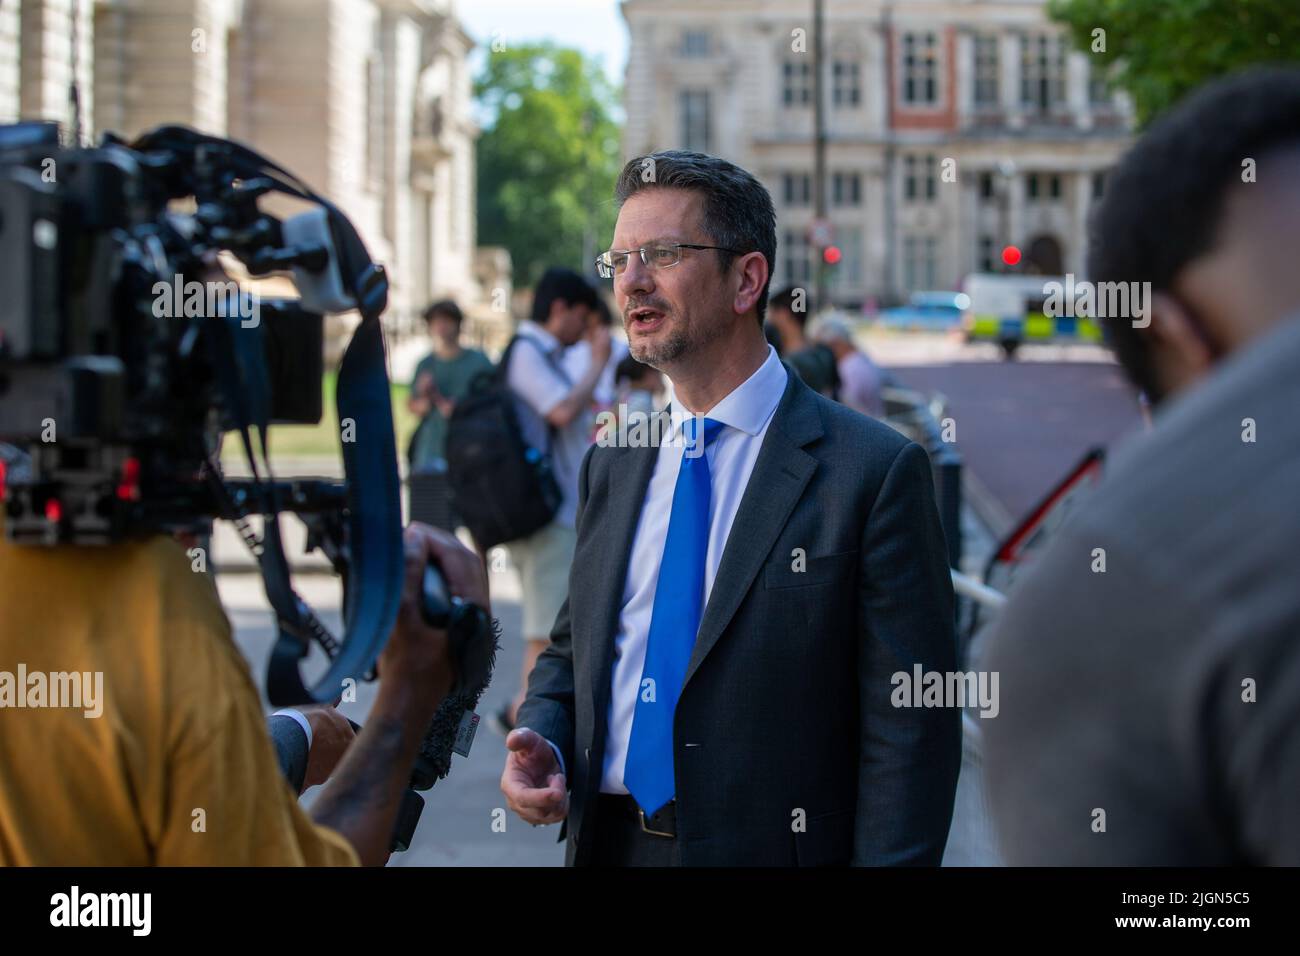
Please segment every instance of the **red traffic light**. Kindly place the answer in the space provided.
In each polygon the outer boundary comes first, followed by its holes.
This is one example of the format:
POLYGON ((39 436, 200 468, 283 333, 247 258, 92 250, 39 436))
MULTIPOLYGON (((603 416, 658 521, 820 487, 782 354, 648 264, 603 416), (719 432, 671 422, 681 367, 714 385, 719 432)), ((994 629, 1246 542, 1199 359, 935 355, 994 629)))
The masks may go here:
POLYGON ((1015 245, 1007 245, 1002 252, 1002 260, 1006 265, 1011 266, 1018 264, 1021 258, 1021 252, 1015 245))
POLYGON ((823 252, 823 258, 825 262, 830 265, 835 265, 841 260, 842 256, 841 250, 836 246, 832 245, 825 248, 823 252))

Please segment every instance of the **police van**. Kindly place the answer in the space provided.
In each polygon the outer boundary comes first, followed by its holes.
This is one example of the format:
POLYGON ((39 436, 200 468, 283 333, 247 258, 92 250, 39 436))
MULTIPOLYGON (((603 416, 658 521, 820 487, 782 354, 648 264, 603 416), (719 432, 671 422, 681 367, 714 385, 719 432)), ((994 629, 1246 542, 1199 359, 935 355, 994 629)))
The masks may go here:
POLYGON ((972 273, 963 281, 963 290, 968 300, 960 323, 967 341, 990 341, 998 344, 1011 359, 1022 342, 1051 342, 1068 341, 1101 343, 1102 331, 1095 319, 1071 314, 1052 317, 1043 307, 1052 283, 1066 284, 1062 276, 1012 274, 972 273))

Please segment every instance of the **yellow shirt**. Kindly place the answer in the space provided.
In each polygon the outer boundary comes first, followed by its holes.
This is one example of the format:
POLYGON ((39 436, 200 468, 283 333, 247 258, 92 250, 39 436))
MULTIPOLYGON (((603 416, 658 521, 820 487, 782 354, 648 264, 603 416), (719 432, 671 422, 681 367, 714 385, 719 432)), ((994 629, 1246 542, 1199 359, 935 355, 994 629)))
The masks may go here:
POLYGON ((4 540, 0 517, 0 865, 356 865, 356 852, 340 834, 315 824, 305 815, 279 768, 247 662, 237 650, 210 576, 194 571, 181 545, 163 537, 104 548, 22 548, 4 540), (81 672, 81 706, 48 706, 76 700, 72 672, 81 672), (94 694, 95 672, 102 672, 102 693, 94 694))

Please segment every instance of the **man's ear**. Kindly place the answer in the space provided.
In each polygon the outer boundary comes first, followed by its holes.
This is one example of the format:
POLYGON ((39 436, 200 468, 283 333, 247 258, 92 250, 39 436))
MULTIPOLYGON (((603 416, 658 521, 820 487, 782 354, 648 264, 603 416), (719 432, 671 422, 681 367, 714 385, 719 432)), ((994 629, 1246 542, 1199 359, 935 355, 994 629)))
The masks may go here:
POLYGON ((733 302, 733 309, 739 315, 743 315, 756 307, 760 295, 768 279, 769 271, 766 259, 761 253, 754 252, 744 256, 737 262, 740 272, 740 280, 733 302))
POLYGON ((1142 333, 1150 338, 1151 352, 1157 373, 1170 391, 1176 390, 1207 373, 1214 361, 1213 353, 1186 309, 1174 296, 1164 292, 1156 292, 1151 295, 1149 325, 1142 333))

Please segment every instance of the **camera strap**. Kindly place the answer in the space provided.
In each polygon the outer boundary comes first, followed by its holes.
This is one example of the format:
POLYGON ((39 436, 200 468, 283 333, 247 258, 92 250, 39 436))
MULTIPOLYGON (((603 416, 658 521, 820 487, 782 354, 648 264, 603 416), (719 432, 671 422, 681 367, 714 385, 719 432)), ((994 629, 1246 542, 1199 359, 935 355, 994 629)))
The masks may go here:
POLYGON ((261 327, 243 328, 224 318, 215 322, 215 345, 229 412, 241 436, 265 524, 260 547, 253 550, 261 566, 267 598, 276 616, 279 633, 268 664, 267 695, 276 705, 332 701, 346 688, 345 681, 371 673, 396 620, 404 579, 400 489, 390 390, 380 317, 387 303, 388 282, 383 269, 372 261, 358 233, 341 210, 284 169, 248 147, 181 127, 165 126, 138 139, 137 150, 167 149, 205 163, 218 154, 245 178, 266 177, 276 191, 317 204, 327 212, 333 260, 343 287, 362 317, 338 369, 336 403, 346 483, 348 572, 345 583, 343 638, 337 642, 292 587, 279 524, 280 505, 267 449, 271 398, 262 355, 261 327), (326 673, 308 688, 299 670, 314 638, 332 658, 326 673), (251 436, 255 431, 267 477, 263 482, 251 436))
POLYGON ((312 700, 322 702, 338 698, 349 681, 371 672, 396 622, 404 576, 400 488, 390 389, 380 317, 387 300, 387 281, 382 268, 374 265, 354 229, 334 207, 326 202, 339 268, 362 316, 340 363, 336 391, 336 410, 347 491, 349 570, 345 583, 343 638, 325 674, 310 689, 304 686, 298 664, 322 626, 291 587, 276 514, 268 518, 268 533, 261 559, 268 598, 276 612, 281 631, 268 663, 267 694, 272 703, 312 700))
POLYGON ((334 700, 341 695, 347 679, 355 680, 372 669, 396 620, 401 594, 404 564, 401 533, 400 495, 390 394, 380 322, 377 316, 364 320, 354 333, 339 368, 336 403, 338 422, 349 429, 352 440, 341 442, 347 490, 349 567, 344 604, 345 628, 343 638, 327 671, 310 689, 304 686, 298 665, 322 626, 292 588, 281 539, 278 513, 268 514, 261 561, 267 596, 276 614, 280 632, 269 661, 266 691, 272 703, 334 700))
POLYGON ((404 575, 400 494, 390 390, 380 316, 386 302, 387 282, 382 269, 372 264, 354 231, 330 208, 337 255, 362 316, 340 364, 335 393, 347 494, 349 573, 345 579, 344 634, 337 642, 293 588, 279 523, 281 509, 267 448, 271 390, 261 361, 261 328, 241 328, 236 317, 216 321, 224 391, 246 453, 265 530, 255 555, 260 563, 267 598, 277 618, 278 636, 270 656, 266 684, 269 701, 277 705, 336 700, 346 688, 346 682, 371 672, 396 620, 404 575), (308 688, 299 668, 314 638, 333 657, 325 673, 308 688), (259 456, 265 467, 265 481, 258 465, 259 456))

